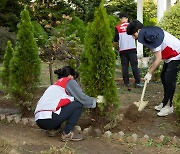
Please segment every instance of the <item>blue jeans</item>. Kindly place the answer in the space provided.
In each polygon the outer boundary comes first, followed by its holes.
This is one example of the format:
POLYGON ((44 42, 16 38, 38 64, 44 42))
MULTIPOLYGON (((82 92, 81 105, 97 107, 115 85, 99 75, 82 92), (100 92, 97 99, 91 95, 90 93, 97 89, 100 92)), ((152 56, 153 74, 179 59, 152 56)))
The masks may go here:
POLYGON ((175 92, 177 77, 177 75, 180 69, 180 60, 173 60, 168 63, 164 63, 161 75, 161 80, 163 85, 164 91, 164 97, 162 103, 163 103, 163 107, 167 105, 168 101, 170 101, 170 107, 172 106, 173 98, 175 92))
POLYGON ((74 101, 69 104, 61 108, 61 111, 59 115, 53 112, 52 115, 52 119, 40 119, 36 121, 37 125, 41 128, 46 130, 49 129, 54 129, 56 130, 60 128, 62 123, 66 121, 66 125, 64 129, 64 132, 67 134, 73 129, 82 113, 83 106, 80 102, 76 101, 74 101))

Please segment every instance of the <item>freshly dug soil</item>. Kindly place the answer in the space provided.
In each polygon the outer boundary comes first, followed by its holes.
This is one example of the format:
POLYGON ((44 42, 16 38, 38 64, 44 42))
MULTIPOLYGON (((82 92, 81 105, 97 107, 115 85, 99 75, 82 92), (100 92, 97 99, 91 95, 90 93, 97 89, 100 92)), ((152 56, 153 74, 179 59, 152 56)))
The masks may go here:
POLYGON ((133 122, 141 122, 139 121, 144 122, 148 122, 152 121, 153 117, 153 115, 147 112, 145 111, 147 110, 140 111, 142 112, 138 111, 138 108, 133 104, 131 105, 130 105, 124 115, 124 117, 128 119, 133 122))

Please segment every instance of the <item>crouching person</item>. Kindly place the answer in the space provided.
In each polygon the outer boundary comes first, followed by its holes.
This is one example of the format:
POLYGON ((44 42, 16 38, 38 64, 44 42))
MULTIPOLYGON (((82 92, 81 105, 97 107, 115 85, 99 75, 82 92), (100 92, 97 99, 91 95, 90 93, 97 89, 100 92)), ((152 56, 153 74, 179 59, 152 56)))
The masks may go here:
MULTIPOLYGON (((47 88, 43 95, 38 102, 34 113, 35 115, 35 120, 38 126, 43 129, 47 130, 47 132, 55 132, 59 130, 62 124, 66 121, 66 124, 62 134, 61 139, 63 141, 71 140, 72 141, 79 141, 84 139, 82 138, 84 138, 82 134, 76 134, 72 131, 78 120, 81 115, 83 108, 83 106, 89 108, 95 108, 98 101, 95 97, 90 97, 83 93, 81 88, 75 80, 78 76, 78 74, 74 69, 69 66, 66 66, 61 69, 55 70, 54 73, 58 76, 58 80, 52 85, 47 88)), ((53 135, 51 134, 49 133, 49 135, 53 135)))

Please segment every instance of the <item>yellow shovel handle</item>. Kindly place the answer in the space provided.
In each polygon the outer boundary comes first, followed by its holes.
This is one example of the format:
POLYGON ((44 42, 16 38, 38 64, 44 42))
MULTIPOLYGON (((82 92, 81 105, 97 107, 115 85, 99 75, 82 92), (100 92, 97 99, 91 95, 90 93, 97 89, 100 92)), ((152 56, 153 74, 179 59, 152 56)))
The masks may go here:
POLYGON ((141 103, 143 100, 144 96, 147 85, 147 80, 145 80, 145 81, 142 93, 141 98, 141 103))

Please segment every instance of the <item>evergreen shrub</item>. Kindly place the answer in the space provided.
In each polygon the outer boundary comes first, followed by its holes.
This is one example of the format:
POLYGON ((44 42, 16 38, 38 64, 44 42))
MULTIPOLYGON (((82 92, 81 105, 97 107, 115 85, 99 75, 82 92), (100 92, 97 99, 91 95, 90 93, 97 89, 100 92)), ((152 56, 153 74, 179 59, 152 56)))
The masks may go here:
POLYGON ((117 110, 120 106, 120 102, 118 101, 117 92, 117 88, 115 82, 115 62, 116 56, 112 48, 112 36, 109 22, 105 7, 104 6, 104 0, 103 0, 100 5, 95 12, 95 16, 93 22, 88 24, 85 40, 85 51, 81 55, 81 59, 80 72, 81 82, 85 90, 88 95, 96 97, 99 95, 104 95, 106 102, 98 105, 97 109, 92 110, 92 114, 93 118, 98 119, 102 122, 104 118, 105 119, 112 120, 117 114, 117 110))
POLYGON ((32 106, 31 100, 32 100, 38 84, 40 79, 40 67, 41 62, 38 53, 38 49, 34 36, 34 31, 29 14, 29 13, 25 8, 21 13, 21 19, 18 25, 17 42, 13 57, 10 63, 10 78, 9 82, 10 87, 10 91, 12 95, 17 101, 16 101, 18 105, 24 109, 26 109, 30 110, 32 106))

